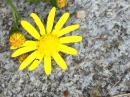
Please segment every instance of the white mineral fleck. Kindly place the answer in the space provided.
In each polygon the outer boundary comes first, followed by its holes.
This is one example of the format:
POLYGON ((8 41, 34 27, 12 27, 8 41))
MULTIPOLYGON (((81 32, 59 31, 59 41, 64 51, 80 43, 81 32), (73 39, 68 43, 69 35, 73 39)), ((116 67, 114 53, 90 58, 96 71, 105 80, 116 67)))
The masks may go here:
POLYGON ((76 13, 76 18, 80 19, 84 19, 86 16, 86 11, 84 10, 77 10, 76 13))

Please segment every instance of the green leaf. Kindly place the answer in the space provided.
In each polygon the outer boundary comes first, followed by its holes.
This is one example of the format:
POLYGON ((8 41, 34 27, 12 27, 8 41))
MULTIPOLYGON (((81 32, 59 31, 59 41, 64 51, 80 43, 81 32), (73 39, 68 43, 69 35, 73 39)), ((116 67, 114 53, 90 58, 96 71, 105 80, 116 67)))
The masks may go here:
POLYGON ((19 29, 18 25, 20 20, 20 16, 19 16, 18 12, 15 7, 11 1, 12 0, 6 0, 6 1, 11 7, 14 20, 14 27, 18 29, 19 29))

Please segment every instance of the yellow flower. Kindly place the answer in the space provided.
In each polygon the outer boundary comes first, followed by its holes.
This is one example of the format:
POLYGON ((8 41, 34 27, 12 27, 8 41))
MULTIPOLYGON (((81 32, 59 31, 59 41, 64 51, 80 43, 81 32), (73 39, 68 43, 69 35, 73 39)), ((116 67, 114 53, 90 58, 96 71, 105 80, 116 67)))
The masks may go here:
POLYGON ((11 46, 10 49, 15 49, 21 47, 24 43, 26 39, 25 39, 24 35, 20 32, 11 32, 9 39, 9 42, 11 46))
POLYGON ((44 69, 46 74, 49 75, 51 72, 51 56, 61 68, 65 70, 67 69, 67 66, 65 62, 62 57, 61 57, 59 53, 60 51, 69 54, 73 54, 73 55, 77 54, 77 50, 74 49, 74 48, 66 46, 65 44, 67 43, 78 42, 82 40, 82 37, 80 36, 72 36, 60 37, 63 36, 65 34, 70 32, 79 28, 79 25, 77 24, 66 27, 62 29, 61 29, 69 17, 69 13, 64 13, 60 19, 58 21, 56 25, 55 25, 53 30, 52 31, 53 25, 55 14, 56 9, 57 8, 53 7, 50 12, 48 16, 46 27, 46 31, 43 24, 40 19, 35 13, 31 13, 31 15, 30 15, 34 20, 40 31, 39 32, 28 22, 24 20, 21 21, 21 24, 24 29, 37 40, 35 41, 29 40, 25 41, 22 48, 20 48, 13 53, 12 56, 12 57, 16 57, 20 55, 28 52, 33 51, 21 64, 19 68, 21 70, 25 69, 28 65, 29 67, 28 69, 31 71, 38 67, 38 66, 44 57, 44 69))

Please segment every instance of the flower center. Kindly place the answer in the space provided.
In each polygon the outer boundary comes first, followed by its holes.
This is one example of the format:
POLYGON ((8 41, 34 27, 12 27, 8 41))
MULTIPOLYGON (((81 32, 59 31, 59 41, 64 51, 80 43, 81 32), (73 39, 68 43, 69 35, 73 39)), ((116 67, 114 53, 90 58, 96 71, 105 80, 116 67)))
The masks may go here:
POLYGON ((15 47, 16 48, 18 48, 22 46, 25 41, 25 39, 24 35, 19 32, 14 32, 16 33, 11 34, 9 40, 11 45, 15 47))
POLYGON ((58 4, 60 8, 64 7, 66 4, 66 0, 58 0, 58 4))
POLYGON ((53 55, 54 52, 58 52, 58 48, 60 44, 61 46, 61 44, 57 36, 50 34, 46 34, 44 35, 39 39, 38 44, 38 52, 39 50, 40 54, 45 55, 53 55))

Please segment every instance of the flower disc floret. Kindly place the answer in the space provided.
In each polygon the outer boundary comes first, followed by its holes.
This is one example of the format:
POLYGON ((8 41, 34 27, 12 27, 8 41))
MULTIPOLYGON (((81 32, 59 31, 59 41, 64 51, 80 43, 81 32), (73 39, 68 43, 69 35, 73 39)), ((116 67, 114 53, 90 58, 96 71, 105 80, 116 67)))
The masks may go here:
POLYGON ((48 55, 52 56, 54 52, 58 52, 58 49, 61 44, 57 36, 55 35, 50 34, 46 34, 42 36, 39 40, 37 44, 38 44, 38 48, 37 48, 40 53, 44 55, 48 55))
POLYGON ((21 47, 25 41, 26 40, 24 36, 21 32, 15 32, 11 34, 9 38, 9 40, 11 47, 10 49, 15 49, 21 47))
POLYGON ((66 6, 66 0, 51 0, 51 4, 54 6, 58 8, 62 8, 66 6))
POLYGON ((62 8, 66 5, 66 0, 58 0, 58 2, 57 2, 59 7, 62 8))
POLYGON ((23 54, 19 56, 18 60, 20 64, 30 55, 26 53, 27 54, 23 54))

